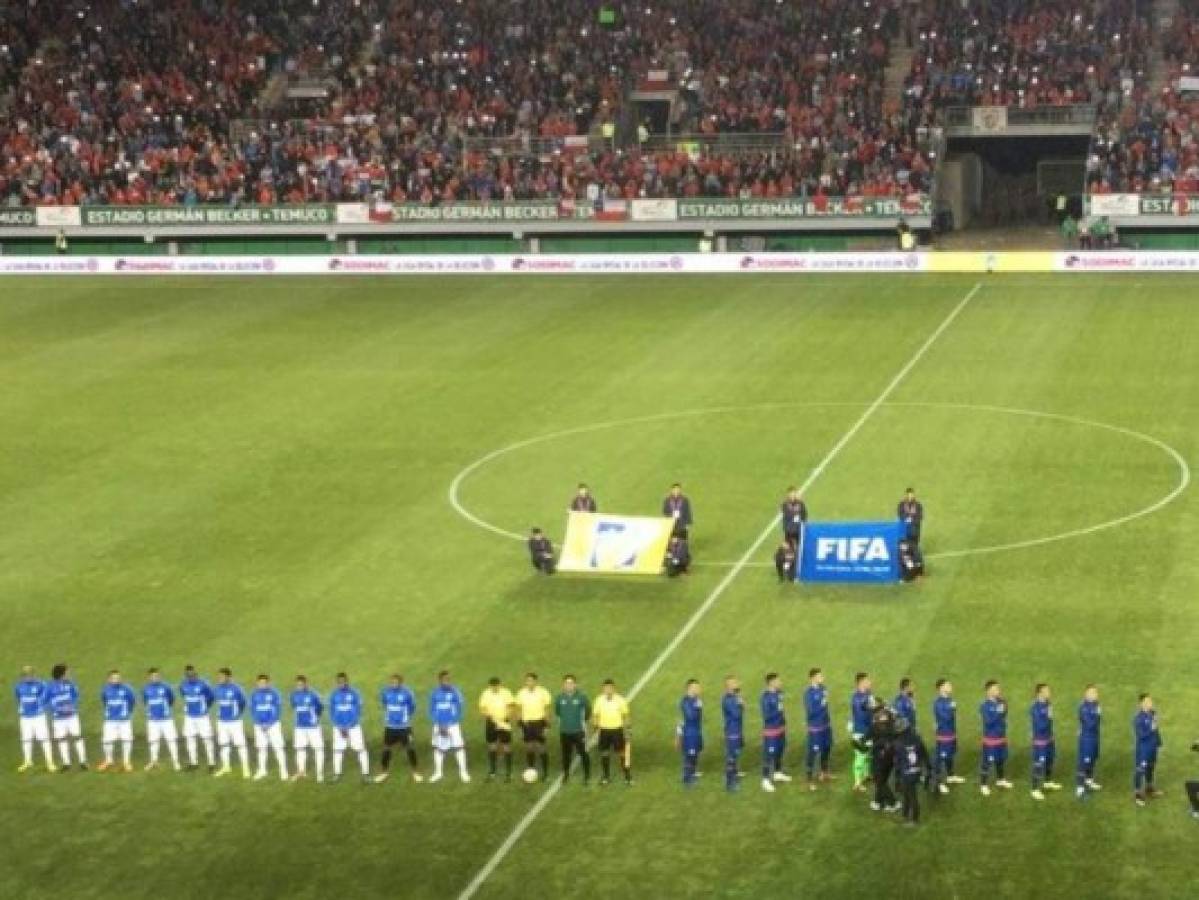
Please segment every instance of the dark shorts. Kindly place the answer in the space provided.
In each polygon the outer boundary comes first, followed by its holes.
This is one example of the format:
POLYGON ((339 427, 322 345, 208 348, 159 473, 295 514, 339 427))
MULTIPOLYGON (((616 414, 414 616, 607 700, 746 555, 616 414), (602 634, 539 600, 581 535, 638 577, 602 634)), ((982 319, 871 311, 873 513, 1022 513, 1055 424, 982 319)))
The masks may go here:
POLYGON ((489 744, 510 744, 512 736, 511 729, 505 729, 499 728, 493 721, 487 720, 485 727, 485 741, 489 744))
POLYGON ((693 756, 697 756, 703 751, 703 744, 702 735, 684 735, 681 739, 681 749, 684 755, 693 756))
POLYGON ((398 744, 404 747, 410 746, 412 736, 410 727, 398 728, 387 727, 384 732, 383 743, 385 747, 392 747, 398 744))
POLYGON ((1032 756, 1034 764, 1043 765, 1050 764, 1055 761, 1056 751, 1055 743, 1051 742, 1047 744, 1038 746, 1034 745, 1032 749, 1032 756))
POLYGON ((614 751, 620 753, 624 751, 626 743, 625 733, 623 729, 603 729, 599 730, 598 745, 600 752, 614 751))
POLYGON ((522 722, 522 736, 525 743, 544 743, 547 724, 545 720, 522 722))
POLYGON ((1008 748, 1007 744, 991 746, 983 745, 981 749, 981 757, 986 764, 1005 763, 1008 757, 1008 748))
POLYGON ((956 738, 945 740, 938 738, 936 742, 936 755, 942 759, 953 759, 957 751, 957 742, 956 738))
POLYGON ((743 735, 725 735, 725 744, 726 754, 730 756, 735 756, 740 754, 744 748, 744 742, 743 735))
POLYGON ((832 732, 831 728, 826 728, 815 732, 809 730, 807 734, 807 745, 810 750, 814 752, 823 752, 831 749, 832 743, 832 732))

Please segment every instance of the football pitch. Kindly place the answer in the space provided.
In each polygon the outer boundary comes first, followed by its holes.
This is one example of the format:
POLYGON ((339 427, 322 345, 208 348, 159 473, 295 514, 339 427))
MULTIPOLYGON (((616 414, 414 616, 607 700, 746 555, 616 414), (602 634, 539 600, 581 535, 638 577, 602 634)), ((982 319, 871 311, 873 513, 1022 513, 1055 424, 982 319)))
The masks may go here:
POLYGON ((991 276, 675 277, 330 279, 10 279, 0 295, 0 682, 0 895, 15 898, 456 897, 472 884, 480 897, 1194 897, 1197 824, 1189 818, 1181 782, 1199 771, 1199 690, 1193 673, 1199 594, 1199 494, 1186 483, 1199 458, 1199 319, 1193 276, 991 276), (302 671, 324 692, 343 669, 368 698, 367 739, 376 764, 382 727, 374 696, 390 672, 402 672, 419 694, 418 752, 429 766, 428 691, 444 666, 467 696, 471 773, 485 774, 477 696, 492 674, 513 686, 532 668, 553 691, 569 671, 593 697, 605 676, 632 691, 634 786, 460 782, 363 784, 261 783, 140 769, 146 758, 139 708, 134 774, 21 774, 12 685, 23 663, 48 668, 69 661, 84 693, 83 723, 93 761, 99 755, 100 683, 114 666, 138 689, 152 664, 174 681, 189 662, 208 675, 227 664, 244 686, 264 670, 285 690, 302 671), (911 675, 926 735, 936 677, 957 685, 962 787, 926 805, 922 828, 906 831, 849 790, 848 701, 854 672, 867 669, 885 700, 911 675), (923 499, 929 576, 918 584, 877 587, 778 585, 771 564, 777 506, 788 484, 804 484, 813 520, 890 518, 905 486, 923 499), (677 579, 537 577, 517 536, 539 524, 559 543, 575 483, 589 482, 603 511, 653 514, 676 479, 694 502, 693 574, 677 579), (832 693, 836 782, 810 794, 799 779, 769 795, 760 790, 757 697, 767 670, 782 672, 789 716, 788 770, 802 774, 802 692, 810 666, 823 666, 832 693), (1010 702, 1011 790, 984 799, 975 788, 982 683, 999 678, 1010 702), (1157 777, 1167 796, 1140 810, 1131 803, 1132 721, 1138 691, 1154 692, 1165 742, 1157 777), (1061 794, 1030 800, 1028 704, 1036 681, 1054 687, 1061 794), (1084 804, 1072 798, 1077 699, 1088 681, 1100 685, 1105 718, 1100 793, 1084 804), (686 678, 704 682, 707 743, 699 786, 684 791, 672 738, 686 678), (725 674, 742 678, 748 703, 744 789, 725 793, 718 702, 725 674))

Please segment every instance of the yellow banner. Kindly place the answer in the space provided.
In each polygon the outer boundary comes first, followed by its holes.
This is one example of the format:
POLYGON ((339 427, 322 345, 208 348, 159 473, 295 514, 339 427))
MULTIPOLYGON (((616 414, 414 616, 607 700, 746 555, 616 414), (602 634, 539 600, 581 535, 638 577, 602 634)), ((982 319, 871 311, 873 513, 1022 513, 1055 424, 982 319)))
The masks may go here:
POLYGON ((611 515, 598 513, 571 512, 568 518, 566 534, 558 567, 559 571, 610 574, 652 575, 660 573, 673 525, 673 519, 666 517, 646 517, 611 515))

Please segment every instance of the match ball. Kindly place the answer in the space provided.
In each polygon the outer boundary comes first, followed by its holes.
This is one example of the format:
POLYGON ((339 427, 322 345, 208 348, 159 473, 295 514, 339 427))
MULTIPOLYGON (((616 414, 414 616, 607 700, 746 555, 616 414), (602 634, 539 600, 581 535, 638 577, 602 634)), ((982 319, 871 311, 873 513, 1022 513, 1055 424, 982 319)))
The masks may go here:
POLYGON ((537 769, 532 767, 524 769, 521 776, 523 781, 528 784, 533 784, 539 780, 539 773, 537 769))

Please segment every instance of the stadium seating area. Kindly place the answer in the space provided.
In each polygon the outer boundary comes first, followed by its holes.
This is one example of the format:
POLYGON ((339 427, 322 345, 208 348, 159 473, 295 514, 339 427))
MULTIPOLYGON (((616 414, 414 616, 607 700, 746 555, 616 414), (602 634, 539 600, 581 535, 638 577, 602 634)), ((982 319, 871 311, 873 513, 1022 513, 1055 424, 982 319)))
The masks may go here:
POLYGON ((925 125, 936 120, 938 111, 948 105, 998 105, 1016 107, 1076 104, 1119 105, 1121 94, 1143 79, 1151 37, 1147 19, 1147 0, 1011 0, 964 4, 959 0, 926 0, 921 4, 916 50, 905 88, 905 106, 916 111, 925 125))
MULTIPOLYGON (((938 123, 941 109, 956 104, 1048 105, 1087 102, 1101 107, 1101 123, 1089 174, 1093 190, 1118 190, 1189 178, 1195 163, 1192 106, 1174 91, 1147 97, 1144 74, 1151 36, 1145 0, 942 0, 784 3, 779 0, 661 0, 644 6, 614 1, 615 24, 601 27, 594 0, 457 0, 441 6, 417 0, 89 0, 31 2, 0 8, 0 200, 14 204, 313 202, 370 199, 432 203, 450 200, 687 196, 900 195, 927 188, 932 161, 918 149, 917 130, 938 123), (566 138, 597 133, 606 125, 637 123, 624 103, 628 90, 654 76, 680 89, 673 128, 711 138, 746 133, 778 135, 769 147, 697 142, 685 148, 620 151, 566 138), (884 97, 884 75, 892 47, 905 31, 916 48, 901 105, 884 97), (287 101, 267 88, 277 73, 317 79, 328 90, 308 101, 287 101), (488 140, 509 139, 502 152, 478 148, 488 140)), ((1162 46, 1179 73, 1199 48, 1196 0, 1184 0, 1162 46)))
POLYGON ((1163 35, 1161 47, 1168 64, 1166 83, 1159 92, 1138 91, 1121 107, 1105 111, 1098 126, 1093 153, 1088 165, 1088 187, 1094 193, 1151 191, 1156 192, 1199 193, 1199 102, 1177 89, 1178 77, 1195 73, 1195 63, 1199 63, 1199 0, 1180 0, 1172 22, 1163 35))

